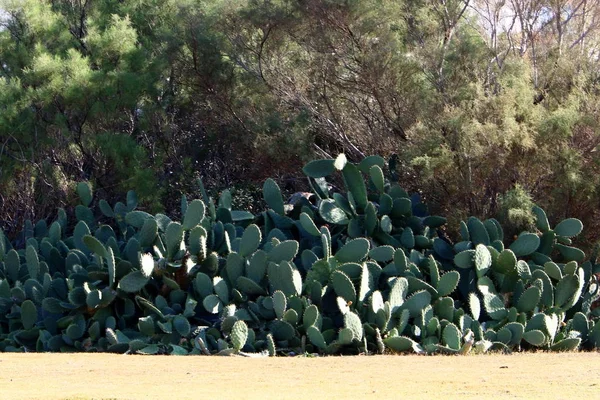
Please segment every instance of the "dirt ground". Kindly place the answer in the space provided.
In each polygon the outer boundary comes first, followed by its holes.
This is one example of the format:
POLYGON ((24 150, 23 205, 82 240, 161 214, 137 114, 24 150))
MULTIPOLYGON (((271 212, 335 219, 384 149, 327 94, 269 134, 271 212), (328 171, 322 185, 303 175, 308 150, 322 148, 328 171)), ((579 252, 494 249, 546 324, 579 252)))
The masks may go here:
POLYGON ((484 355, 454 356, 374 356, 307 358, 260 358, 186 356, 146 356, 91 354, 0 354, 0 399, 65 399, 76 400, 103 399, 300 399, 362 399, 367 398, 390 399, 509 399, 600 399, 600 353, 484 355))

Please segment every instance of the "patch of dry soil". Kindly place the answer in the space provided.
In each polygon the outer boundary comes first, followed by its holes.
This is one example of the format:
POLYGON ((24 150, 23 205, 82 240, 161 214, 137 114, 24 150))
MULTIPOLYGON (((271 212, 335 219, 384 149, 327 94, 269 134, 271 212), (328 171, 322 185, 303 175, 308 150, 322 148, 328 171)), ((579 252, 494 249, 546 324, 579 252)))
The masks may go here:
POLYGON ((0 400, 23 399, 216 399, 385 399, 509 399, 600 399, 599 353, 486 355, 450 356, 373 356, 304 358, 260 358, 186 356, 141 356, 97 354, 0 354, 0 400))

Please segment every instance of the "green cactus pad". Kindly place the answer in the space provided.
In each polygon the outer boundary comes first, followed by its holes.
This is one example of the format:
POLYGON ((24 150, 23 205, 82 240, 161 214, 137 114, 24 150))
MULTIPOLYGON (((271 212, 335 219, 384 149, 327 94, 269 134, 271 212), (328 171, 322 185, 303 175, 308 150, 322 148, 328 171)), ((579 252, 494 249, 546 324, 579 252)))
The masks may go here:
POLYGON ((447 345, 450 348, 454 350, 460 350, 461 346, 461 333, 457 326, 452 323, 448 323, 445 327, 442 335, 443 343, 447 345))
POLYGON ((223 308, 223 304, 217 295, 211 294, 204 298, 202 303, 204 308, 210 313, 215 314, 219 313, 222 309, 223 308))
POLYGON ((148 317, 140 317, 138 321, 138 329, 144 336, 151 337, 155 334, 155 325, 154 321, 151 316, 146 316, 148 317))
POLYGON ((296 268, 290 263, 286 261, 283 261, 278 265, 274 263, 270 263, 268 269, 268 274, 269 282, 274 290, 280 290, 287 296, 299 295, 302 289, 302 279, 300 274, 296 268))
POLYGON ((23 325, 24 329, 28 330, 33 328, 38 319, 37 308, 34 303, 30 300, 25 300, 21 305, 21 321, 23 325))
POLYGON ((575 331, 580 332, 583 338, 587 338, 589 331, 589 322, 586 316, 582 312, 578 312, 573 315, 572 322, 572 327, 575 331))
POLYGON ((486 228, 482 222, 478 219, 474 217, 470 217, 467 222, 468 231, 470 239, 474 245, 482 244, 486 246, 490 244, 490 238, 486 228))
POLYGON ((348 302, 356 302, 356 291, 354 286, 352 282, 348 276, 344 273, 338 270, 334 271, 331 277, 331 282, 334 289, 338 296, 342 297, 348 302))
POLYGON ((583 262, 585 258, 585 253, 581 250, 575 247, 572 247, 556 243, 554 248, 558 249, 563 258, 567 261, 572 261, 583 262))
POLYGON ((455 312, 454 304, 454 300, 450 297, 442 297, 435 302, 434 307, 434 312, 437 317, 441 320, 445 319, 449 321, 454 321, 454 310, 455 312))
POLYGON ((91 204, 93 196, 91 185, 87 182, 79 182, 77 185, 76 190, 82 204, 86 207, 87 207, 91 204))
POLYGON ((331 224, 342 225, 347 225, 349 222, 348 216, 343 209, 339 207, 334 200, 329 199, 325 199, 320 202, 319 207, 319 214, 323 220, 331 224))
POLYGON ((559 328, 559 322, 560 322, 558 317, 555 313, 551 315, 544 315, 543 318, 544 327, 551 340, 554 340, 554 338, 559 328))
POLYGON ((136 351, 137 354, 144 355, 154 355, 159 353, 160 349, 158 345, 156 344, 152 344, 144 347, 136 351))
POLYGON ((102 243, 96 238, 90 235, 84 235, 82 239, 84 244, 91 250, 98 255, 102 257, 106 257, 107 256, 106 249, 102 243))
POLYGON ((528 343, 534 346, 539 347, 543 346, 547 341, 546 337, 542 331, 538 330, 529 330, 531 331, 524 332, 523 335, 523 339, 528 343))
POLYGON ((356 280, 360 279, 362 272, 362 265, 357 263, 345 263, 339 266, 338 265, 337 270, 342 272, 348 276, 351 280, 356 280))
POLYGON ((299 219, 301 226, 311 235, 319 237, 321 234, 319 230, 315 224, 313 220, 307 213, 304 212, 300 214, 299 219))
POLYGON ((550 230, 550 226, 545 212, 544 210, 537 206, 534 206, 532 210, 536 218, 536 227, 542 232, 546 232, 550 230))
POLYGON ((544 270, 548 277, 549 277, 555 280, 559 281, 561 280, 563 276, 562 271, 558 265, 556 263, 552 262, 548 262, 544 264, 544 270))
POLYGON ((440 279, 437 286, 438 296, 440 297, 444 297, 452 294, 458 285, 460 277, 459 271, 450 271, 441 275, 440 279))
POLYGON ((360 171, 355 165, 351 163, 347 163, 344 167, 342 171, 342 175, 347 189, 350 195, 351 194, 359 209, 364 209, 367 204, 367 195, 366 186, 360 171))
POLYGON ((316 305, 312 305, 308 306, 305 310, 303 316, 303 325, 306 331, 310 326, 317 325, 319 317, 319 311, 316 305))
POLYGON ((354 334, 352 330, 347 328, 343 328, 339 331, 338 338, 338 342, 343 345, 348 345, 352 343, 354 338, 354 334))
POLYGON ((266 291, 259 285, 254 281, 244 276, 239 276, 236 282, 236 288, 245 294, 250 295, 265 295, 266 291))
POLYGON ((535 252, 538 248, 540 244, 540 239, 538 235, 531 233, 523 233, 517 237, 517 238, 509 247, 517 257, 526 256, 531 254, 535 252))
POLYGON ((469 293, 468 300, 469 308, 471 312, 471 316, 472 316, 474 320, 479 320, 481 311, 481 304, 478 296, 474 293, 469 293))
POLYGON ((231 333, 231 338, 233 347, 236 351, 240 351, 245 345, 248 338, 248 327, 244 321, 237 321, 233 326, 231 333))
POLYGON ((156 235, 158 234, 158 224, 154 218, 146 218, 140 230, 139 235, 140 246, 143 248, 151 247, 154 243, 156 239, 156 235))
POLYGON ((272 357, 276 356, 276 349, 275 342, 271 333, 269 333, 266 338, 267 346, 267 350, 270 357, 272 357))
POLYGON ((223 304, 228 304, 230 299, 229 292, 230 292, 229 287, 226 281, 219 276, 215 276, 213 279, 213 286, 216 296, 220 299, 223 304))
POLYGON ((438 287, 440 278, 440 272, 437 261, 435 259, 431 254, 427 259, 425 263, 426 267, 429 271, 429 276, 432 288, 433 287, 438 287))
POLYGON ((89 292, 86 297, 86 304, 88 308, 93 309, 98 308, 102 301, 102 295, 101 291, 96 289, 89 292))
POLYGON ((442 226, 446 224, 448 220, 444 217, 438 216, 432 215, 434 216, 428 216, 423 219, 423 225, 427 226, 433 229, 433 228, 437 228, 442 226))
POLYGON ((566 310, 572 306, 572 299, 578 298, 581 293, 580 280, 579 282, 578 276, 570 275, 565 275, 557 284, 555 288, 555 300, 554 305, 557 307, 564 307, 566 310))
POLYGON ((546 327, 545 319, 546 315, 545 314, 540 312, 535 314, 527 321, 525 329, 526 331, 535 330, 539 330, 548 333, 546 327))
POLYGON ((395 264, 397 270, 402 273, 403 272, 408 268, 408 261, 406 255, 402 249, 399 249, 395 251, 394 256, 394 266, 395 264))
POLYGON ((496 341, 497 341, 506 345, 510 345, 508 344, 510 343, 512 338, 512 334, 511 330, 510 330, 505 327, 501 327, 503 328, 499 329, 496 335, 496 341))
POLYGON ((190 333, 191 329, 190 323, 189 323, 188 319, 183 316, 179 315, 178 315, 173 318, 172 323, 175 330, 178 333, 183 337, 187 337, 190 333))
POLYGON ((422 290, 414 293, 408 298, 406 300, 402 307, 410 311, 410 317, 415 317, 419 315, 424 308, 431 303, 431 294, 426 290, 422 290))
POLYGON ((268 261, 268 254, 262 250, 258 250, 252 254, 252 256, 246 268, 246 276, 257 284, 261 282, 265 275, 267 269, 268 261))
POLYGON ((116 278, 116 265, 114 256, 113 251, 111 247, 107 247, 107 256, 106 254, 108 272, 109 286, 109 287, 113 288, 116 278))
POLYGON ((325 177, 332 174, 335 169, 334 165, 335 161, 334 159, 323 159, 319 160, 315 160, 308 163, 303 167, 303 171, 306 176, 313 178, 320 178, 325 177))
POLYGON ((340 263, 353 262, 358 263, 365 259, 369 252, 369 243, 367 239, 363 238, 358 238, 349 241, 336 252, 335 257, 340 263))
MULTIPOLYGON (((59 299, 51 297, 45 297, 42 302, 42 308, 46 311, 50 313, 60 314, 66 310, 61 304, 62 303, 59 299)), ((2 296, 2 289, 5 283, 8 288, 8 284, 6 281, 0 281, 0 297, 10 298, 10 292, 8 292, 8 296, 2 296)))
POLYGON ((517 259, 515 253, 509 249, 501 251, 495 264, 493 264, 493 268, 498 272, 508 275, 516 272, 517 263, 517 259))
POLYGON ((389 325, 391 320, 392 314, 392 310, 389 302, 385 302, 383 308, 379 309, 376 314, 375 322, 379 329, 383 331, 387 331, 389 325))
POLYGON ((383 245, 385 246, 380 246, 376 247, 369 251, 368 256, 372 259, 378 262, 383 262, 383 263, 391 261, 394 257, 395 249, 391 246, 383 245))
POLYGON ((495 320, 500 320, 506 317, 508 312, 505 307, 503 299, 499 295, 493 294, 484 294, 484 307, 487 313, 495 320))
POLYGON ((138 200, 137 195, 134 190, 129 190, 126 195, 126 199, 127 207, 128 210, 132 210, 136 208, 138 203, 138 200))
POLYGON ((531 271, 528 264, 523 260, 519 260, 517 263, 517 273, 520 279, 525 282, 529 281, 532 278, 531 271))
POLYGON ((377 155, 366 156, 358 165, 358 169, 362 172, 367 174, 371 168, 376 165, 377 166, 383 169, 386 163, 384 159, 381 156, 377 155))
POLYGON ((415 237, 413 231, 410 227, 406 227, 402 232, 400 238, 401 245, 408 249, 411 249, 415 247, 415 237))
POLYGON ((361 270, 359 291, 358 294, 358 299, 357 297, 358 302, 364 302, 368 295, 375 289, 374 278, 373 274, 369 268, 369 266, 363 264, 361 270))
POLYGON ((142 227, 146 219, 153 219, 154 217, 150 214, 146 212, 137 210, 139 211, 132 211, 128 212, 125 216, 125 221, 127 224, 139 229, 142 227))
POLYGON ((189 230, 199 225, 204 217, 205 213, 205 204, 200 200, 196 199, 189 203, 185 212, 182 228, 185 230, 189 230))
POLYGON ((524 332, 525 328, 524 325, 519 322, 508 322, 503 328, 503 329, 507 329, 511 331, 511 339, 509 343, 509 345, 514 346, 519 345, 523 337, 524 332))
POLYGON ((326 342, 323 336, 323 335, 318 328, 314 326, 310 326, 307 330, 307 335, 311 343, 318 348, 322 350, 324 350, 327 346, 326 342))
POLYGON ((284 208, 284 204, 280 189, 276 182, 270 178, 265 181, 263 188, 263 197, 268 206, 281 216, 285 214, 284 208))
POLYGON ((147 300, 140 296, 135 296, 136 303, 142 308, 147 310, 149 312, 157 316, 159 320, 163 321, 165 318, 164 314, 151 302, 147 300))
POLYGON ((115 214, 112 208, 106 200, 102 199, 100 199, 98 203, 99 208, 103 215, 109 218, 114 218, 115 214))
POLYGON ((194 282, 194 287, 196 291, 200 296, 200 298, 204 298, 209 295, 213 293, 213 286, 212 279, 207 275, 199 271, 196 276, 194 282))
MULTIPOLYGON (((62 239, 62 229, 60 224, 55 220, 50 227, 48 234, 48 238, 50 242, 54 245, 56 245, 58 241, 62 239)), ((0 232, 0 261, 2 261, 2 257, 5 253, 4 244, 4 237, 0 232)))
POLYGON ((389 337, 383 340, 384 343, 387 347, 396 352, 404 352, 408 351, 413 350, 416 344, 413 340, 405 336, 392 336, 394 337, 389 337))
POLYGON ((477 276, 477 277, 481 277, 485 275, 489 269, 492 263, 492 257, 489 250, 486 246, 482 244, 477 244, 475 251, 474 260, 477 276))
POLYGON ((172 334, 173 332, 173 326, 172 321, 167 321, 163 323, 163 322, 158 321, 157 324, 157 325, 161 330, 164 333, 168 334, 172 334))
POLYGON ((40 271, 40 263, 37 251, 32 245, 27 245, 25 255, 27 268, 29 275, 29 277, 33 279, 37 279, 40 271))
POLYGON ((273 301, 273 308, 277 317, 277 318, 282 319, 284 314, 287 307, 287 300, 285 295, 282 291, 278 290, 273 293, 272 297, 273 301))
POLYGON ((138 292, 145 287, 149 280, 140 270, 136 270, 129 273, 122 278, 119 282, 117 287, 125 292, 130 293, 134 293, 138 292))
POLYGON ((13 282, 17 281, 19 277, 20 261, 19 255, 16 250, 12 249, 6 254, 5 261, 5 266, 7 274, 9 279, 13 282))
POLYGON ((483 221, 483 224, 487 231, 490 239, 490 243, 492 243, 497 240, 501 240, 501 238, 497 227, 495 223, 490 219, 483 221))
POLYGON ((594 326, 591 329, 588 336, 591 347, 592 346, 596 348, 600 347, 600 323, 596 322, 594 326))
POLYGON ((283 316, 283 320, 289 323, 290 325, 295 326, 298 324, 299 318, 298 312, 294 309, 288 309, 284 314, 283 316))
POLYGON ((567 338, 553 344, 550 348, 550 350, 554 351, 561 352, 573 351, 578 349, 581 343, 582 338, 567 338))
POLYGON ((564 265, 563 270, 565 274, 575 275, 577 273, 578 267, 578 263, 575 261, 570 261, 564 265))
POLYGON ((184 232, 183 228, 180 223, 175 222, 171 222, 167 227, 165 233, 167 254, 168 254, 170 258, 173 258, 175 254, 179 251, 184 232))
POLYGON ((362 340, 364 332, 361 320, 359 316, 353 312, 349 312, 344 315, 344 327, 350 329, 353 335, 353 339, 360 341, 362 340))
POLYGON ((540 245, 537 251, 539 253, 548 256, 552 253, 556 239, 556 234, 552 231, 548 231, 543 233, 540 239, 540 245))
POLYGON ((384 191, 385 181, 383 172, 381 168, 377 165, 373 165, 369 170, 369 173, 371 180, 375 186, 375 188, 381 193, 385 192, 384 191))
POLYGON ((280 320, 275 320, 270 324, 270 329, 273 335, 276 340, 281 341, 289 340, 294 337, 296 333, 294 327, 286 321, 280 320))
POLYGON ((286 240, 274 246, 268 254, 270 261, 275 263, 279 263, 282 261, 286 261, 291 262, 295 258, 299 248, 298 242, 294 240, 286 240))
POLYGON ((476 253, 475 250, 468 249, 461 252, 455 255, 454 259, 454 263, 458 268, 469 269, 474 266, 474 258, 476 253))
POLYGON ((574 218, 570 218, 562 221, 553 229, 556 235, 570 238, 579 235, 583 229, 583 223, 578 219, 574 218))
POLYGON ((522 293, 518 300, 517 305, 517 309, 521 312, 529 312, 533 311, 538 304, 541 298, 541 292, 539 288, 535 286, 531 286, 522 293))
POLYGON ((428 283, 421 279, 409 275, 406 279, 409 283, 409 287, 408 291, 411 293, 415 292, 419 290, 427 290, 433 297, 437 297, 438 293, 436 289, 428 283))
POLYGON ((392 308, 392 312, 395 312, 399 307, 403 305, 408 291, 409 284, 405 277, 399 277, 394 280, 391 287, 389 295, 389 303, 392 308))

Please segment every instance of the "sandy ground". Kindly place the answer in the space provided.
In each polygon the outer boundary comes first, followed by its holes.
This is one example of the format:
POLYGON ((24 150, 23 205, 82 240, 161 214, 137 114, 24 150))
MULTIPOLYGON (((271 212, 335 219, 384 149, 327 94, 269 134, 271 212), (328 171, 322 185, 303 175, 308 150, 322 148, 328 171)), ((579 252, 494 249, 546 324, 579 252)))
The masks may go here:
POLYGON ((0 399, 203 399, 380 399, 513 399, 600 399, 600 353, 484 355, 454 356, 374 356, 310 358, 270 358, 254 359, 238 357, 172 356, 144 356, 92 354, 0 354, 0 399))

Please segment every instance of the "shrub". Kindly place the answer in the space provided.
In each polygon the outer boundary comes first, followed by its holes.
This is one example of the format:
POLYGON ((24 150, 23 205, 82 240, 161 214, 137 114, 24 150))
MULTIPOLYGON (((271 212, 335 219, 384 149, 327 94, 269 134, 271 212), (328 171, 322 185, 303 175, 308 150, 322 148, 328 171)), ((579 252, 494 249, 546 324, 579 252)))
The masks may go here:
POLYGON ((570 218, 551 227, 542 208, 532 206, 536 232, 523 232, 514 240, 505 240, 502 226, 495 218, 483 221, 472 217, 460 224, 461 241, 454 243, 437 233, 447 219, 427 214, 427 207, 385 176, 386 162, 379 156, 368 157, 358 164, 349 163, 343 154, 336 159, 315 160, 303 167, 317 204, 302 196, 292 208, 284 203, 279 186, 271 179, 264 181, 263 196, 269 208, 257 214, 233 209, 228 191, 215 203, 199 181, 199 199, 181 201, 182 221, 175 221, 163 214, 153 215, 138 209, 136 193, 129 192, 125 203, 110 204, 100 199, 93 210, 94 197, 90 184, 80 183, 76 189, 82 203, 75 208, 77 223, 71 232, 64 209, 49 226, 44 220, 25 225, 26 246, 16 248, 0 235, 0 351, 101 351, 149 354, 217 354, 382 353, 386 351, 428 353, 466 353, 470 351, 541 349, 558 351, 600 347, 600 326, 594 303, 599 297, 595 275, 600 269, 594 258, 585 262, 585 254, 571 244, 583 227, 579 220, 570 218), (346 193, 331 193, 326 180, 337 173, 342 176, 346 193))

